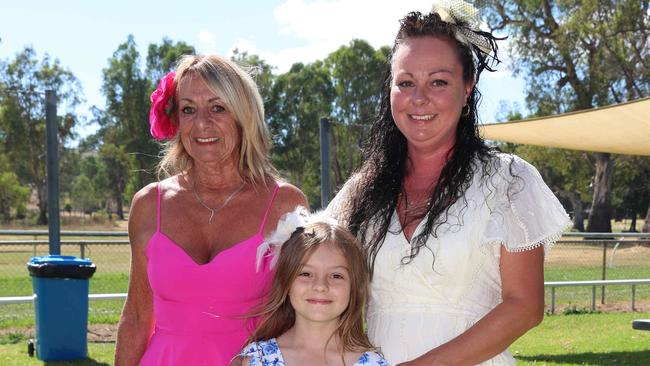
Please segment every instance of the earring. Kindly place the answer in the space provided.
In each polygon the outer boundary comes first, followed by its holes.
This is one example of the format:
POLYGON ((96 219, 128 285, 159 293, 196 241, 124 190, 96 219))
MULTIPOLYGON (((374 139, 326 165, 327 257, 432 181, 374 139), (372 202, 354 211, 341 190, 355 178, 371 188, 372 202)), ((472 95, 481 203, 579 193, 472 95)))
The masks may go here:
POLYGON ((469 105, 466 104, 461 110, 461 116, 463 117, 465 117, 469 116, 470 112, 470 108, 469 105), (467 107, 467 109, 465 112, 465 108, 467 107))

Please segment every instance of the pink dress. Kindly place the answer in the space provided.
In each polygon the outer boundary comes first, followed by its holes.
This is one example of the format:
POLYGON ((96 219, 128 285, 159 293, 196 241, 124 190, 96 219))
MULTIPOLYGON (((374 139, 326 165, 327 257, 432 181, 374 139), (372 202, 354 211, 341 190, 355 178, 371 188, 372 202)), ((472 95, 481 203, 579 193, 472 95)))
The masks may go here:
POLYGON ((259 229, 255 235, 221 252, 208 263, 199 265, 177 244, 160 231, 160 187, 158 187, 157 227, 145 250, 148 260, 147 271, 153 294, 155 329, 139 365, 208 365, 212 366, 229 365, 231 360, 242 349, 254 326, 255 319, 244 317, 249 310, 260 303, 269 290, 273 274, 269 267, 270 260, 264 261, 256 272, 256 250, 264 240, 262 232, 278 189, 276 185, 259 229))

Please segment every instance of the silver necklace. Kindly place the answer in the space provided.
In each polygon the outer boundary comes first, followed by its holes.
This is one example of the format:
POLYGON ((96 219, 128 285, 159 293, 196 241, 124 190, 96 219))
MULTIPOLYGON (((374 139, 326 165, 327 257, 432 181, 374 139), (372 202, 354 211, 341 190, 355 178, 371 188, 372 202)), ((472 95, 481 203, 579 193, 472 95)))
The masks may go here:
POLYGON ((216 213, 225 207, 243 188, 245 184, 243 183, 236 189, 226 198, 222 204, 214 208, 210 207, 204 203, 198 195, 195 185, 195 179, 192 179, 192 191, 195 198, 200 204, 211 212, 208 223, 211 224, 215 213, 216 213))

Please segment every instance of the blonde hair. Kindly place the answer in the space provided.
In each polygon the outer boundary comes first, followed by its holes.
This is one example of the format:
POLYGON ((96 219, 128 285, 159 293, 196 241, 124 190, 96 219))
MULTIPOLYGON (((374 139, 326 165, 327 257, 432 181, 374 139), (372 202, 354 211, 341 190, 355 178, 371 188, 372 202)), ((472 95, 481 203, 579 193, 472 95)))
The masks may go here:
MULTIPOLYGON (((174 80, 175 89, 173 102, 172 123, 178 124, 177 95, 180 83, 186 78, 196 76, 200 77, 207 85, 224 103, 236 122, 241 132, 241 136, 239 164, 239 173, 243 178, 251 183, 266 182, 267 178, 276 176, 276 172, 269 159, 269 153, 271 146, 270 134, 264 119, 264 110, 263 103, 256 84, 249 74, 233 62, 216 55, 186 55, 181 58, 178 63, 174 80)), ((193 161, 183 145, 178 131, 175 136, 164 145, 163 156, 158 167, 159 176, 171 176, 187 170, 192 167, 193 161)))
POLYGON ((280 252, 271 290, 265 303, 262 304, 252 316, 262 316, 261 321, 249 339, 249 343, 278 337, 291 328, 295 322, 295 311, 289 299, 290 288, 300 272, 305 259, 321 245, 332 245, 338 249, 347 260, 350 271, 350 294, 348 307, 340 316, 340 324, 335 334, 339 336, 343 351, 365 351, 374 350, 363 328, 363 312, 365 308, 368 296, 369 273, 365 255, 357 239, 348 231, 338 224, 327 222, 313 222, 297 229, 283 245, 280 252))

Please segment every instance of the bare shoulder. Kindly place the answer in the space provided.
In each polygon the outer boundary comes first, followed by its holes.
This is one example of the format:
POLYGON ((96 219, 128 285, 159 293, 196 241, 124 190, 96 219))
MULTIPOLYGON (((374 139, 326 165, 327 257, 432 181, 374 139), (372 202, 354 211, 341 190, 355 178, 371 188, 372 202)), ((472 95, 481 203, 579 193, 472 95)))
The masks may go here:
POLYGON ((279 187, 276 198, 274 206, 276 206, 278 212, 283 212, 281 213, 292 211, 297 207, 300 206, 307 208, 309 208, 309 204, 305 195, 300 189, 293 185, 289 183, 282 181, 276 181, 279 187))
POLYGON ((157 182, 154 182, 140 189, 133 197, 129 214, 128 227, 129 236, 132 244, 136 244, 146 242, 147 238, 152 235, 156 228, 157 199, 158 195, 157 182))
POLYGON ((293 185, 276 179, 276 184, 279 186, 278 191, 271 207, 269 214, 267 223, 264 230, 265 235, 267 235, 276 228, 277 223, 283 215, 294 210, 300 206, 309 209, 309 206, 306 197, 302 191, 293 185))

